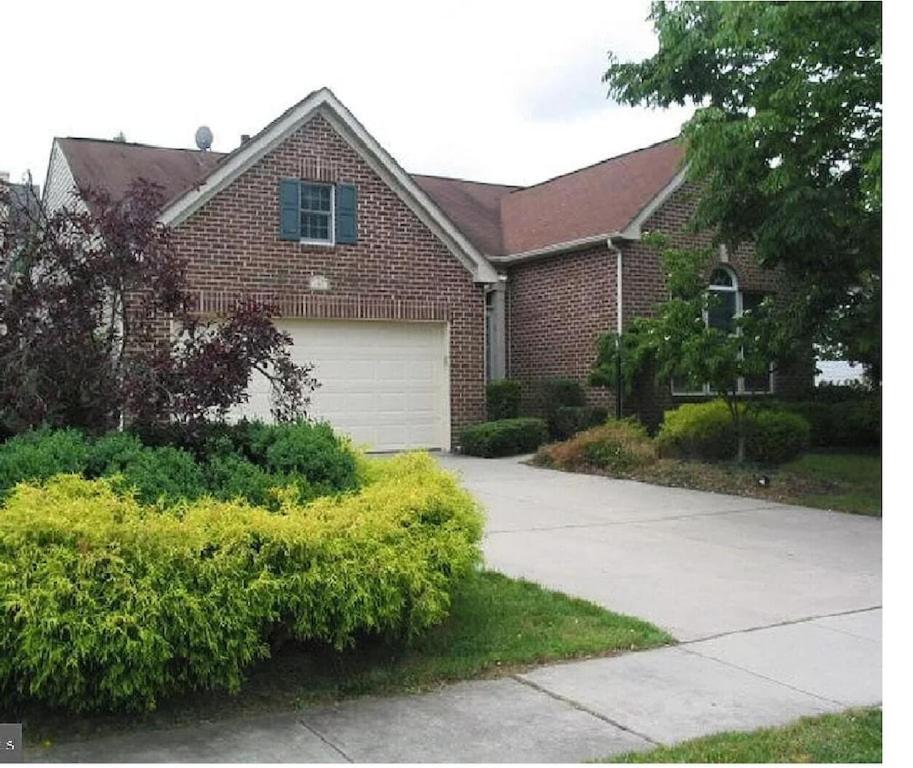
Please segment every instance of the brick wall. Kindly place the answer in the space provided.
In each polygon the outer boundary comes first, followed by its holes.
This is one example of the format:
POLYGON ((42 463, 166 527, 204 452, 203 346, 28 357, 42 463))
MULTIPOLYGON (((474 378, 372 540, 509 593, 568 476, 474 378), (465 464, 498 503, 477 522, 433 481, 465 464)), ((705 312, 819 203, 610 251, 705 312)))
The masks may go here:
POLYGON ((189 260, 188 278, 203 307, 216 308, 241 292, 277 297, 285 316, 360 319, 445 320, 450 328, 451 417, 454 436, 462 425, 484 418, 484 298, 482 286, 473 283, 472 275, 319 114, 229 185, 177 228, 177 249, 189 260), (358 197, 358 242, 354 245, 304 245, 279 239, 278 181, 287 177, 356 184, 358 197), (310 291, 309 280, 317 274, 326 277, 331 288, 325 292, 310 291))
MULTIPOLYGON (((509 375, 522 381, 528 391, 533 381, 552 377, 571 377, 585 382, 595 356, 596 340, 603 332, 616 330, 615 295, 616 256, 604 246, 587 251, 559 255, 510 267, 508 274, 509 375)), ((639 241, 621 243, 623 258, 623 319, 626 325, 633 317, 648 315, 667 296, 659 252, 639 241)), ((712 238, 709 233, 692 233, 688 226, 694 208, 696 188, 685 183, 644 223, 643 232, 660 232, 668 236, 670 245, 681 247, 709 246, 712 238)), ((646 374, 643 385, 625 399, 625 413, 637 415, 652 427, 658 424, 664 411, 688 399, 672 396, 669 386, 653 383, 652 375, 646 374)), ((758 267, 751 247, 743 247, 728 256, 728 265, 736 272, 740 290, 770 292, 788 290, 780 274, 758 267)), ((811 369, 806 365, 780 370, 775 374, 775 393, 787 397, 800 394, 811 384, 811 369)), ((591 401, 613 406, 615 393, 604 389, 588 390, 591 401)))
POLYGON ((608 404, 607 390, 586 386, 586 380, 595 359, 596 342, 600 334, 614 327, 616 299, 616 257, 605 244, 587 250, 520 264, 509 268, 507 295, 508 375, 521 381, 528 401, 535 382, 548 378, 575 378, 585 385, 592 404, 608 404))

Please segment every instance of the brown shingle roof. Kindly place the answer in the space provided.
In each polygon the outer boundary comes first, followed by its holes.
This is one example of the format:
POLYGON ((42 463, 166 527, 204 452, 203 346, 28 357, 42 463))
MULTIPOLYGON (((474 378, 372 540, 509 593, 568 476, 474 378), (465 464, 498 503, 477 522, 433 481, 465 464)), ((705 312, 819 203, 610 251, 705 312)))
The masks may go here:
POLYGON ((148 145, 106 140, 78 138, 62 138, 57 140, 65 155, 77 186, 80 190, 95 189, 105 190, 115 198, 123 196, 133 181, 142 178, 162 186, 165 201, 173 199, 197 184, 217 166, 225 154, 217 152, 156 147, 148 145))
POLYGON ((683 157, 683 147, 677 139, 670 140, 619 156, 515 192, 501 199, 501 218, 503 245, 506 253, 520 253, 591 236, 619 232, 661 191, 670 183, 680 169, 683 157))
POLYGON ((432 199, 444 213, 483 254, 492 255, 503 254, 500 212, 503 198, 521 187, 509 185, 484 183, 429 175, 413 175, 413 179, 432 199))
MULTIPOLYGON (((413 175, 415 181, 482 254, 491 255, 515 254, 589 237, 621 231, 679 173, 684 149, 676 138, 640 149, 529 187, 485 183, 428 175, 413 175)), ((198 184, 215 169, 226 155, 218 152, 156 147, 142 144, 79 138, 58 139, 79 189, 103 188, 116 197, 123 195, 133 180, 143 178, 163 186, 164 200, 171 201, 198 184)))

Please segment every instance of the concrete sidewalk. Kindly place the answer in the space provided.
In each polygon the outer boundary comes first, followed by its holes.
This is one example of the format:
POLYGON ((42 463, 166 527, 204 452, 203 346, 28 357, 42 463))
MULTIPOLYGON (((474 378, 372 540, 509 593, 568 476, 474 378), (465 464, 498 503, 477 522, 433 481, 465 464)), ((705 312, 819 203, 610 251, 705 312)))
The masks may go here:
POLYGON ((745 730, 788 722, 798 717, 881 703, 881 610, 870 610, 721 636, 714 639, 616 657, 548 666, 509 678, 461 683, 425 694, 384 698, 366 697, 332 705, 306 707, 299 712, 97 739, 31 750, 26 757, 34 762, 573 762, 666 744, 727 729, 745 730))

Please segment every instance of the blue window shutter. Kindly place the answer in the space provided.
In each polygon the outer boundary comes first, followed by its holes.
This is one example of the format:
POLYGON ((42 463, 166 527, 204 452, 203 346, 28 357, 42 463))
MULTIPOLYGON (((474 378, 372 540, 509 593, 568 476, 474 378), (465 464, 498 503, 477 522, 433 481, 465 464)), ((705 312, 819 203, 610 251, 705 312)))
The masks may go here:
POLYGON ((339 184, 336 188, 336 205, 335 209, 336 221, 336 242, 343 244, 355 244, 357 240, 357 195, 355 185, 339 184))
POLYGON ((300 185, 297 179, 281 179, 279 186, 280 220, 280 238, 284 240, 300 241, 300 185))

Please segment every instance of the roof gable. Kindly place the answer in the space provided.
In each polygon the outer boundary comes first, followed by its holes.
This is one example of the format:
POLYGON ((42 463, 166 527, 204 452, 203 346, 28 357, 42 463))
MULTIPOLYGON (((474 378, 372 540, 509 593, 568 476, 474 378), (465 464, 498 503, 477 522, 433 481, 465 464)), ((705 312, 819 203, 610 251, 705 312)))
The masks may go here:
POLYGON ((223 157, 210 173, 167 205, 161 216, 163 223, 176 225, 188 218, 208 200, 251 167, 314 116, 321 115, 336 131, 399 196, 424 224, 432 230, 470 271, 477 282, 493 282, 497 280, 497 273, 475 246, 442 212, 434 202, 376 141, 329 89, 325 88, 314 92, 288 110, 233 152, 223 157))

